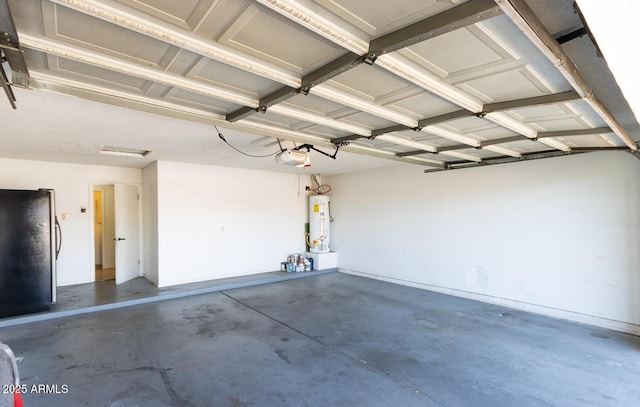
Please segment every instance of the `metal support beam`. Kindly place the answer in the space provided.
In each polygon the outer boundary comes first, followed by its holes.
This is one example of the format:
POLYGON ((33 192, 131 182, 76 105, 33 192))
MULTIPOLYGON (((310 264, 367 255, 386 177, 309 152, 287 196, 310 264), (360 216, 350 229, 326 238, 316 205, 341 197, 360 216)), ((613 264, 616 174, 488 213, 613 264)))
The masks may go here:
MULTIPOLYGON (((488 113, 517 108, 556 103, 582 99, 576 91, 567 91, 569 92, 533 97, 487 104, 484 105, 481 114, 475 114, 481 117, 488 113)), ((464 109, 432 117, 419 120, 418 127, 421 128, 474 115, 474 113, 464 109)), ((504 142, 514 141, 518 139, 509 139, 506 141, 502 141, 494 143, 487 142, 485 145, 500 144, 504 142)), ((469 146, 461 145, 460 149, 465 148, 469 148, 469 146)), ((523 136, 517 138, 520 140, 523 136)), ((375 135, 383 134, 381 133, 375 135)))
MULTIPOLYGON (((460 118, 469 117, 475 114, 465 109, 461 110, 455 111, 432 117, 422 119, 418 121, 418 128, 413 130, 418 130, 428 126, 453 120, 460 118)), ((403 125, 396 125, 384 128, 371 130, 371 137, 374 138, 383 134, 398 131, 411 130, 411 127, 403 125)), ((340 143, 357 139, 363 137, 359 135, 351 135, 333 139, 333 143, 340 143)), ((473 146, 466 145, 465 148, 473 148, 473 146)))
POLYGON ((258 108, 243 107, 227 115, 226 120, 230 122, 235 122, 251 115, 256 112, 260 111, 265 112, 270 107, 299 93, 299 89, 297 89, 285 86, 266 96, 260 99, 258 108))
POLYGON ((302 78, 301 85, 302 92, 307 93, 313 87, 329 80, 336 76, 353 68, 363 62, 363 58, 355 53, 349 52, 341 56, 325 65, 306 75, 302 78))
POLYGON ((337 145, 346 142, 354 140, 361 138, 367 138, 372 139, 378 136, 397 131, 410 130, 413 128, 403 125, 395 125, 393 126, 377 129, 372 130, 369 137, 356 134, 336 138, 332 139, 332 143, 337 145))
POLYGON ((235 122, 249 116, 258 111, 258 108, 243 107, 239 109, 226 115, 225 119, 230 122, 235 122))
POLYGON ((563 44, 572 40, 583 36, 587 34, 587 31, 585 27, 582 27, 563 35, 557 37, 556 39, 559 44, 563 44))
POLYGON ((380 135, 397 131, 411 130, 412 128, 407 126, 401 125, 395 125, 393 126, 377 129, 372 130, 371 133, 372 138, 373 138, 380 135))
POLYGON ((537 132, 537 138, 561 137, 584 136, 591 135, 606 134, 613 133, 612 129, 608 127, 600 127, 602 128, 580 129, 559 131, 555 131, 537 132))
MULTIPOLYGON (((472 148, 483 148, 488 146, 528 140, 529 141, 536 141, 540 138, 561 137, 580 136, 612 133, 611 129, 607 127, 600 127, 602 128, 580 129, 560 131, 538 132, 536 138, 532 139, 522 135, 518 135, 481 141, 479 147, 475 147, 464 144, 460 144, 443 147, 438 147, 437 152, 461 150, 472 148)), ((398 153, 399 156, 408 156, 422 154, 425 152, 420 150, 410 151, 411 152, 398 153)))
POLYGON ((480 144, 481 147, 485 147, 485 146, 501 144, 512 142, 528 140, 531 141, 536 141, 534 140, 522 135, 515 135, 517 136, 512 136, 501 138, 481 141, 480 144))
MULTIPOLYGON (((561 137, 581 136, 612 133, 611 129, 607 127, 600 127, 602 128, 581 129, 558 131, 539 132, 534 140, 522 135, 511 136, 500 138, 481 141, 479 146, 475 147, 465 144, 459 144, 437 148, 437 153, 449 151, 463 150, 473 148, 481 149, 488 146, 528 140, 529 141, 536 141, 540 138, 561 137)), ((422 150, 408 151, 410 152, 397 153, 398 156, 402 157, 423 154, 427 152, 422 150)), ((571 151, 581 150, 581 148, 575 148, 571 151)))
POLYGON ((485 115, 489 113, 514 109, 519 108, 572 101, 581 99, 580 95, 574 91, 569 91, 567 92, 526 98, 508 101, 499 102, 487 104, 484 105, 481 115, 485 115))
POLYGON ((432 117, 422 119, 418 121, 418 127, 423 128, 428 126, 461 118, 472 116, 474 115, 474 113, 464 109, 432 117))
POLYGON ((279 89, 264 97, 260 98, 258 110, 265 111, 269 107, 270 107, 294 96, 300 92, 300 90, 295 88, 289 87, 288 86, 279 89))
POLYGON ((430 169, 424 170, 424 173, 437 172, 437 171, 461 169, 466 168, 480 167, 484 166, 510 163, 556 157, 577 154, 601 151, 629 151, 629 147, 585 147, 581 148, 573 149, 567 152, 552 150, 522 154, 522 156, 517 158, 506 156, 486 158, 480 163, 470 163, 467 161, 457 161, 445 162, 445 169, 430 169))
POLYGON ((438 153, 442 152, 451 151, 461 150, 474 148, 478 149, 482 148, 480 146, 476 147, 471 146, 467 144, 457 144, 455 145, 439 147, 438 146, 437 151, 438 153))
POLYGON ((406 152, 396 153, 396 156, 401 157, 405 157, 423 154, 430 153, 432 153, 424 150, 413 150, 415 151, 410 151, 406 152))
POLYGON ((475 147, 465 144, 454 144, 456 145, 437 147, 435 152, 431 151, 421 150, 417 150, 399 153, 395 154, 401 157, 417 155, 427 153, 436 154, 451 151, 463 150, 468 149, 481 149, 481 147, 475 147))
POLYGON ((603 151, 619 151, 636 152, 634 151, 630 151, 628 147, 603 147, 597 146, 599 147, 577 147, 572 149, 571 152, 574 153, 586 152, 603 151))
POLYGON ((472 0, 444 11, 436 15, 385 35, 370 42, 367 58, 367 63, 373 63, 380 55, 398 50, 452 31, 484 20, 501 14, 501 10, 497 6, 494 0, 472 0))
MULTIPOLYGON (((502 144, 510 142, 527 140, 532 141, 537 141, 521 135, 517 136, 513 136, 495 139, 490 140, 480 141, 480 145, 476 147, 466 144, 459 144, 437 148, 437 153, 451 151, 461 150, 474 148, 477 149, 481 149, 487 146, 502 144)), ((399 156, 408 156, 422 154, 425 152, 417 149, 416 151, 405 152, 403 153, 398 153, 399 156)))

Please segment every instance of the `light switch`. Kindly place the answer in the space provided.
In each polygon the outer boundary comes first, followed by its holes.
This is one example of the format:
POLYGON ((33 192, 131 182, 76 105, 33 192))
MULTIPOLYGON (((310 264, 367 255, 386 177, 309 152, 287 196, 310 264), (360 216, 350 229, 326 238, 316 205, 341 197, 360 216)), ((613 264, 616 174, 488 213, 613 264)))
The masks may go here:
POLYGON ((62 213, 61 217, 63 221, 65 221, 69 219, 69 214, 67 213, 62 213))

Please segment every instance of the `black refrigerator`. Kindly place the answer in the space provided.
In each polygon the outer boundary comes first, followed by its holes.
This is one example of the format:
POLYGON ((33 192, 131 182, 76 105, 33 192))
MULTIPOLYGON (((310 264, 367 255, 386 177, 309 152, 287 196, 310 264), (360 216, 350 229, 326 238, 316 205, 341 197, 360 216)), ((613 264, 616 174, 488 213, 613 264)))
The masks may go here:
POLYGON ((47 189, 38 190, 0 190, 0 318, 33 313, 49 310, 56 299, 56 264, 61 245, 62 237, 55 213, 55 195, 53 190, 47 189))

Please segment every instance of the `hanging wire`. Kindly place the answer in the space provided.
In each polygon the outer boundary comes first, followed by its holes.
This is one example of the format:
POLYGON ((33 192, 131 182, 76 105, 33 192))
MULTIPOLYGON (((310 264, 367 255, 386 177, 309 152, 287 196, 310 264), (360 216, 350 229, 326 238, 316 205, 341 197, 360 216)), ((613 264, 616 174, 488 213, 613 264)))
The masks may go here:
POLYGON ((334 222, 334 220, 331 214, 331 201, 328 201, 328 215, 329 213, 330 222, 334 222))
POLYGON ((315 188, 310 188, 310 190, 316 194, 320 195, 329 193, 331 191, 331 187, 327 184, 322 184, 315 188))
POLYGON ((282 147, 280 143, 280 139, 277 139, 279 144, 280 148, 279 150, 273 153, 265 155, 255 155, 244 152, 232 145, 228 142, 216 126, 214 124, 214 127, 216 130, 220 139, 237 152, 249 157, 256 158, 264 158, 274 156, 279 153, 285 151, 282 147))

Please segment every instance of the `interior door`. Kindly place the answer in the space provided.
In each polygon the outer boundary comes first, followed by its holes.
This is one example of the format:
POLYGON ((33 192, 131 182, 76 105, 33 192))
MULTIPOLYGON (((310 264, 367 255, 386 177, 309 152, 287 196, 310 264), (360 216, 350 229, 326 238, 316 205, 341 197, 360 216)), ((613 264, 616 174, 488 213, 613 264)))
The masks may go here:
POLYGON ((139 277, 139 233, 138 186, 119 184, 114 184, 114 193, 115 226, 116 256, 116 284, 120 284, 135 278, 139 277))

